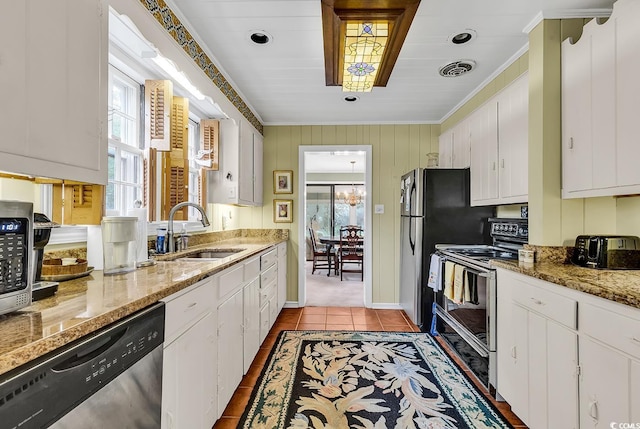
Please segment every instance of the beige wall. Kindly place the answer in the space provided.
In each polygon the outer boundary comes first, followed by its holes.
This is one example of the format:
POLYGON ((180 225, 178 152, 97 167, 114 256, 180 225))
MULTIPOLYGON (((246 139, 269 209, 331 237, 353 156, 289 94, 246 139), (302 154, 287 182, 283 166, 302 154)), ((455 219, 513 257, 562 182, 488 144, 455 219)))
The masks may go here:
POLYGON ((439 125, 417 125, 294 126, 266 126, 264 137, 264 206, 260 208, 244 208, 239 211, 241 227, 263 228, 282 227, 290 229, 290 240, 288 248, 288 301, 297 301, 299 248, 298 220, 295 215, 291 224, 273 223, 272 204, 274 197, 272 190, 272 170, 285 169, 294 171, 294 193, 286 198, 293 198, 295 214, 301 201, 298 192, 298 148, 302 145, 372 145, 372 205, 382 204, 386 207, 383 215, 372 215, 372 303, 382 304, 398 302, 399 278, 398 264, 399 256, 399 180, 402 174, 414 168, 427 166, 427 153, 438 152, 439 125))

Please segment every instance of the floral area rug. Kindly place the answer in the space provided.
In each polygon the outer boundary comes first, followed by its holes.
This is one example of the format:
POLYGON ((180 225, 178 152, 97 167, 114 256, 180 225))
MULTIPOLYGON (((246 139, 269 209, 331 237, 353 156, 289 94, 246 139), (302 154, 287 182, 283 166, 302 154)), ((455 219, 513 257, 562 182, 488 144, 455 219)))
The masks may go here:
POLYGON ((249 428, 333 429, 354 428, 358 429, 469 428, 512 428, 450 359, 430 335, 422 333, 315 331, 282 331, 276 342, 238 427, 249 428))

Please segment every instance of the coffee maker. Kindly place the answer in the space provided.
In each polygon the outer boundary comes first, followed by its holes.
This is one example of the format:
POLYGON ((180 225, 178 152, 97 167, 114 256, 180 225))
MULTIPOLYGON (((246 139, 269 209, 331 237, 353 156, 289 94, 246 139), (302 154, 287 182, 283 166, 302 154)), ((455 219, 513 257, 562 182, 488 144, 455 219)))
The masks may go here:
POLYGON ((59 224, 51 221, 46 215, 39 213, 34 213, 33 257, 33 272, 34 274, 32 288, 32 297, 33 301, 53 295, 58 290, 59 282, 45 281, 41 279, 41 275, 44 256, 44 247, 48 244, 50 237, 52 228, 59 227, 59 224))

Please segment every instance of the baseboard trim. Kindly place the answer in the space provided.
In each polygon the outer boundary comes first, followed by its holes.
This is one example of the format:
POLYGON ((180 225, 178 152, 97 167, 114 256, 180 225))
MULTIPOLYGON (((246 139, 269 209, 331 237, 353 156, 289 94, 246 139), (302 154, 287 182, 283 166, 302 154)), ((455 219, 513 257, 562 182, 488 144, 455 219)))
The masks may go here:
POLYGON ((284 308, 299 308, 299 306, 298 301, 286 301, 283 307, 284 308))
POLYGON ((383 309, 398 310, 402 310, 402 307, 397 303, 372 303, 371 306, 372 309, 383 309))

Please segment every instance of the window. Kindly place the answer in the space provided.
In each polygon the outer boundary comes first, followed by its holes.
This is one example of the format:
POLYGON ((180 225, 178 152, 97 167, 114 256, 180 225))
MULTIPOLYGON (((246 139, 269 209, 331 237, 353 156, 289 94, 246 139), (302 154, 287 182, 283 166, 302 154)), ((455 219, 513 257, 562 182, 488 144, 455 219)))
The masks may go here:
POLYGON ((106 210, 112 210, 124 215, 128 209, 133 208, 136 200, 142 201, 143 195, 143 152, 141 148, 140 125, 140 85, 112 66, 109 67, 109 86, 108 151, 108 184, 106 190, 106 210))

